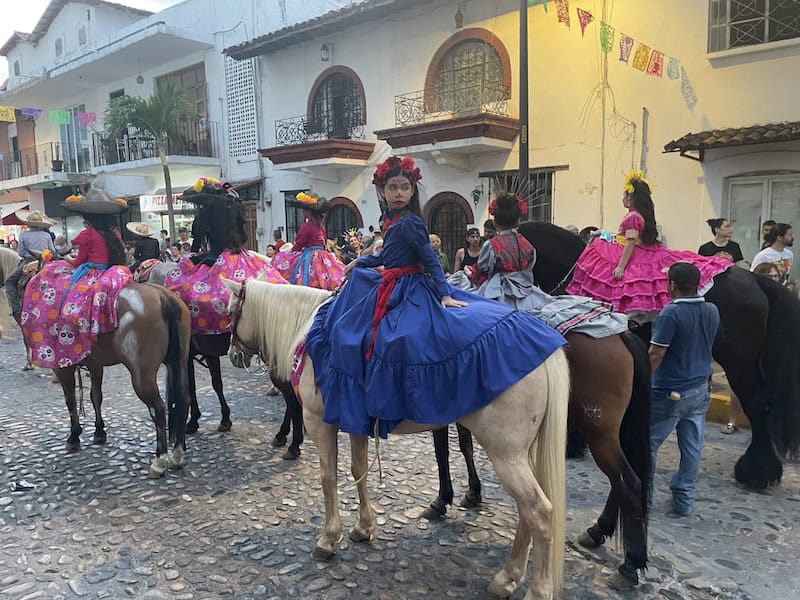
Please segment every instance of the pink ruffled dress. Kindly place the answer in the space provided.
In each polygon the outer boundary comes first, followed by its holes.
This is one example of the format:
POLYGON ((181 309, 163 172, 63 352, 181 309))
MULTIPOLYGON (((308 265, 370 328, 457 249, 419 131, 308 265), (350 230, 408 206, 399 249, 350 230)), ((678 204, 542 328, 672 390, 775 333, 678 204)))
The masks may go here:
POLYGON ((166 287, 179 295, 188 307, 191 315, 192 332, 198 334, 221 334, 229 331, 231 322, 227 307, 231 292, 222 283, 221 277, 240 283, 248 279, 261 277, 270 283, 287 283, 276 270, 259 255, 243 250, 237 255, 225 249, 220 255, 212 267, 202 264, 195 265, 188 257, 182 258, 176 267, 169 273, 165 282, 166 287))
POLYGON ((589 244, 580 257, 575 267, 572 280, 565 290, 570 294, 587 296, 612 304, 615 311, 625 313, 659 311, 671 301, 667 291, 668 270, 675 262, 684 261, 694 264, 700 271, 700 294, 704 294, 713 284, 713 277, 733 266, 729 261, 716 257, 704 257, 693 252, 669 249, 658 243, 651 245, 642 244, 640 240, 645 225, 643 216, 631 209, 620 225, 618 234, 612 242, 597 238, 589 244), (621 280, 614 280, 613 273, 618 264, 628 239, 636 240, 636 246, 621 280))
POLYGON ((278 252, 273 258, 272 264, 289 283, 302 285, 327 290, 336 290, 344 277, 345 265, 331 253, 325 250, 325 229, 311 221, 306 221, 298 230, 292 252, 278 252))

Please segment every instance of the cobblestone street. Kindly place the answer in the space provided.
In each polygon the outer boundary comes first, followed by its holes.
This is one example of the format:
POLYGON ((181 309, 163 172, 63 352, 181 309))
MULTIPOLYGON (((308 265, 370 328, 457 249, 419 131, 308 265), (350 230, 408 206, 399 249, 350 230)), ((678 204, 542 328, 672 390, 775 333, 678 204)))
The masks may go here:
MULTIPOLYGON (((145 477, 155 449, 154 431, 145 407, 133 394, 127 372, 119 366, 107 370, 104 388, 108 444, 92 447, 93 415, 87 389, 82 452, 65 454, 69 423, 61 391, 45 370, 22 372, 22 344, 17 330, 9 332, 17 339, 0 338, 0 427, 5 435, 0 448, 0 597, 13 600, 91 598, 197 599, 204 598, 324 599, 487 598, 486 587, 509 553, 516 513, 491 472, 482 452, 477 450, 478 468, 484 480, 484 506, 479 510, 452 509, 444 521, 432 523, 419 517, 435 495, 437 477, 430 434, 395 438, 382 445, 383 483, 378 485, 377 466, 369 475, 378 522, 376 541, 366 546, 345 542, 330 563, 315 563, 309 556, 322 523, 323 505, 315 447, 307 440, 300 461, 287 463, 270 443, 283 415, 283 399, 267 395, 264 375, 235 370, 223 359, 225 388, 232 410, 233 430, 223 434, 215 432, 220 412, 206 372, 200 369, 198 384, 203 417, 199 433, 189 438, 186 467, 155 481, 145 477)), ((667 516, 669 476, 678 459, 673 436, 661 451, 656 478, 656 495, 650 527, 651 564, 638 591, 618 594, 604 585, 622 558, 613 541, 595 554, 576 546, 574 540, 596 517, 605 500, 609 484, 590 458, 568 462, 568 542, 564 598, 754 598, 794 598, 800 586, 800 534, 795 524, 800 506, 800 472, 795 464, 786 466, 782 486, 762 495, 737 488, 732 476, 734 461, 741 453, 749 432, 726 436, 709 426, 694 513, 685 519, 667 516)), ((351 484, 346 436, 341 436, 339 473, 344 526, 347 531, 356 517, 356 496, 351 484)), ((455 442, 451 446, 456 495, 463 495, 466 472, 455 442)))

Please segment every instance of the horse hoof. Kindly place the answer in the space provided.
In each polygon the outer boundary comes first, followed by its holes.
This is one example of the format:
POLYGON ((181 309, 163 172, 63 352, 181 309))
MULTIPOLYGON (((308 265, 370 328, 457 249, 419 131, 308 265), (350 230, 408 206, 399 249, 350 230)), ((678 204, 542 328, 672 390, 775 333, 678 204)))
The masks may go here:
POLYGON ((312 559, 319 561, 325 561, 329 560, 336 553, 325 549, 318 546, 312 551, 312 559))
POLYGON ((504 571, 500 571, 495 577, 486 590, 492 595, 501 598, 507 598, 511 596, 517 588, 517 583, 504 571))
POLYGON ((28 363, 29 364, 24 365, 22 369, 22 371, 29 371, 34 369, 34 367, 32 364, 28 363))
POLYGON ((218 425, 217 430, 219 432, 227 432, 231 430, 232 426, 232 422, 228 421, 226 422, 222 422, 218 425))
POLYGON ((186 430, 185 433, 188 434, 192 434, 196 433, 199 429, 199 426, 197 421, 189 421, 186 426, 186 430))
POLYGON ((482 498, 480 494, 467 493, 464 497, 460 503, 461 507, 468 508, 476 508, 480 506, 482 502, 482 498))
POLYGON ((101 433, 95 433, 93 437, 92 443, 95 445, 101 445, 105 444, 107 440, 107 436, 105 432, 101 433))
POLYGON ((298 459, 301 453, 299 449, 290 447, 283 455, 282 458, 288 461, 293 461, 298 459))
POLYGON ((272 447, 281 447, 286 445, 287 441, 287 437, 277 434, 273 439, 271 443, 272 447))
POLYGON ((75 453, 80 451, 80 440, 74 441, 67 441, 65 448, 66 452, 71 453, 75 453))
POLYGON ((430 521, 434 521, 441 520, 445 515, 447 511, 446 505, 441 507, 443 508, 439 508, 434 502, 423 512, 422 517, 430 521))
POLYGON ((169 468, 175 470, 183 468, 184 460, 184 453, 182 448, 179 446, 174 448, 172 453, 169 459, 169 468))
POLYGON ((593 549, 600 547, 602 545, 602 541, 599 542, 594 539, 587 530, 582 532, 579 536, 577 540, 578 544, 584 548, 593 549))
POLYGON ((364 543, 369 542, 373 539, 371 534, 367 534, 354 528, 349 535, 350 540, 356 543, 364 543))

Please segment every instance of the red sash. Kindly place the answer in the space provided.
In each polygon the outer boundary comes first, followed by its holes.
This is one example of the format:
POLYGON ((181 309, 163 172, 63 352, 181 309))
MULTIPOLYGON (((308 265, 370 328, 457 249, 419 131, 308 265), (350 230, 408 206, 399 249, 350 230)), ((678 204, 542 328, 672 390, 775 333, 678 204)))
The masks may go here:
POLYGON ((396 283, 399 278, 406 275, 422 273, 421 267, 417 265, 408 265, 410 266, 386 269, 381 274, 382 281, 379 285, 377 293, 376 303, 373 315, 372 325, 369 348, 365 356, 365 360, 370 360, 374 349, 374 343, 378 327, 381 321, 388 312, 388 303, 396 283))

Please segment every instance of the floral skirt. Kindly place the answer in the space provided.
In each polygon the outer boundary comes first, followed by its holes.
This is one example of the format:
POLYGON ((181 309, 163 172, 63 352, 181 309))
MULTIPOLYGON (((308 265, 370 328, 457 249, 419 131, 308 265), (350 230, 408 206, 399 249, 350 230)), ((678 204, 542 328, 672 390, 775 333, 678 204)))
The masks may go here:
POLYGON ((80 363, 91 351, 92 344, 99 334, 115 330, 118 325, 116 306, 121 289, 132 281, 130 270, 123 266, 114 266, 106 270, 91 268, 70 286, 74 268, 65 261, 58 261, 46 265, 27 285, 22 305, 21 322, 23 333, 31 348, 33 364, 46 368, 66 367, 80 363))
POLYGON ((299 252, 278 253, 273 259, 272 264, 289 283, 302 285, 332 291, 338 287, 344 276, 345 265, 332 254, 319 247, 309 247, 299 252))
POLYGON ((644 312, 659 311, 671 301, 667 289, 669 267, 680 261, 690 262, 700 270, 700 282, 699 291, 702 295, 711 288, 715 276, 733 266, 732 262, 716 257, 704 257, 692 252, 669 249, 659 244, 653 246, 637 245, 625 270, 623 280, 615 280, 612 275, 625 246, 596 238, 584 251, 576 264, 571 283, 565 288, 569 294, 587 296, 612 304, 615 311, 625 313, 640 311, 644 312))
POLYGON ((200 264, 194 265, 188 257, 182 258, 178 264, 168 275, 165 282, 166 287, 179 295, 189 309, 191 316, 192 332, 199 334, 216 334, 225 333, 230 330, 230 318, 227 307, 231 292, 223 285, 222 277, 240 283, 252 278, 261 277, 271 283, 287 283, 279 273, 261 256, 244 250, 237 255, 226 250, 219 257, 213 266, 200 264))

